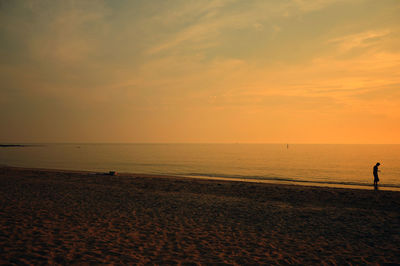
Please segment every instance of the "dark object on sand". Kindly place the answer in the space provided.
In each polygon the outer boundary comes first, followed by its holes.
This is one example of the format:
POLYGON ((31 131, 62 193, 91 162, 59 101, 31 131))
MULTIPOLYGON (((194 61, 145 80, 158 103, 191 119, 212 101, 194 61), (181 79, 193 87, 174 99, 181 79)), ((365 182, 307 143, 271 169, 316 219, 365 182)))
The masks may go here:
POLYGON ((117 172, 115 171, 110 171, 108 172, 104 172, 94 173, 94 175, 105 175, 116 176, 117 174, 117 172))

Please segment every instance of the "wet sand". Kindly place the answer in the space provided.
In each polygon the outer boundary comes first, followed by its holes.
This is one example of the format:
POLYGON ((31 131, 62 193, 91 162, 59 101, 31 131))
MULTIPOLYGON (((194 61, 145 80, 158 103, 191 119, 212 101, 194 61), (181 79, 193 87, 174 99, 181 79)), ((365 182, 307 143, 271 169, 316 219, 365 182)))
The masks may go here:
POLYGON ((112 176, 80 172, 0 167, 0 263, 64 264, 107 263, 130 264, 213 264, 217 263, 234 264, 322 264, 369 264, 400 263, 400 192, 266 184, 130 174, 112 176))

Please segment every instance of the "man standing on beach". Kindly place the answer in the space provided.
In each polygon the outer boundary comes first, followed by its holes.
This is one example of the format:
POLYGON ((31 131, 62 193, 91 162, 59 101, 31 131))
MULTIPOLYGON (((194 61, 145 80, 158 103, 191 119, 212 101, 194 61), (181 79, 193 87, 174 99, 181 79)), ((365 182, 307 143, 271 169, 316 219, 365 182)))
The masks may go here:
POLYGON ((378 188, 378 184, 379 180, 378 173, 379 172, 378 168, 380 164, 379 161, 373 168, 374 182, 374 186, 376 190, 378 188))

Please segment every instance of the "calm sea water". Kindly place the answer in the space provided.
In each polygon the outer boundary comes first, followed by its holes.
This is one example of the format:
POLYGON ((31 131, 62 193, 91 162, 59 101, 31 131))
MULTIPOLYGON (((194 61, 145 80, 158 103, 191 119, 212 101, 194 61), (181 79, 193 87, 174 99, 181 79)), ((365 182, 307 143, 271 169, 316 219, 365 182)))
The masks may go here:
POLYGON ((380 171, 381 187, 393 190, 400 190, 400 145, 319 145, 293 144, 288 147, 284 144, 45 144, 36 146, 0 148, 0 164, 12 166, 61 169, 77 170, 110 171, 153 174, 163 174, 200 177, 215 177, 260 180, 264 182, 277 182, 318 185, 323 186, 371 188, 372 180, 372 168, 376 162, 381 162, 380 171))

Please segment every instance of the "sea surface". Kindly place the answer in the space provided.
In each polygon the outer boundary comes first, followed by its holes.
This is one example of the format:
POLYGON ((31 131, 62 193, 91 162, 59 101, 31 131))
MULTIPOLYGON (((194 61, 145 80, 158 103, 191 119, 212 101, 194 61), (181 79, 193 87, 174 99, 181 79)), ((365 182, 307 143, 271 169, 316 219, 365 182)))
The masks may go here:
POLYGON ((86 170, 104 172, 112 171, 134 173, 173 175, 204 178, 225 178, 239 180, 249 180, 261 182, 288 183, 292 184, 360 188, 371 189, 373 180, 372 169, 376 162, 380 162, 380 185, 381 189, 400 190, 400 145, 379 145, 291 144, 142 144, 37 144, 21 147, 0 147, 0 165, 24 167, 76 170, 86 170))

